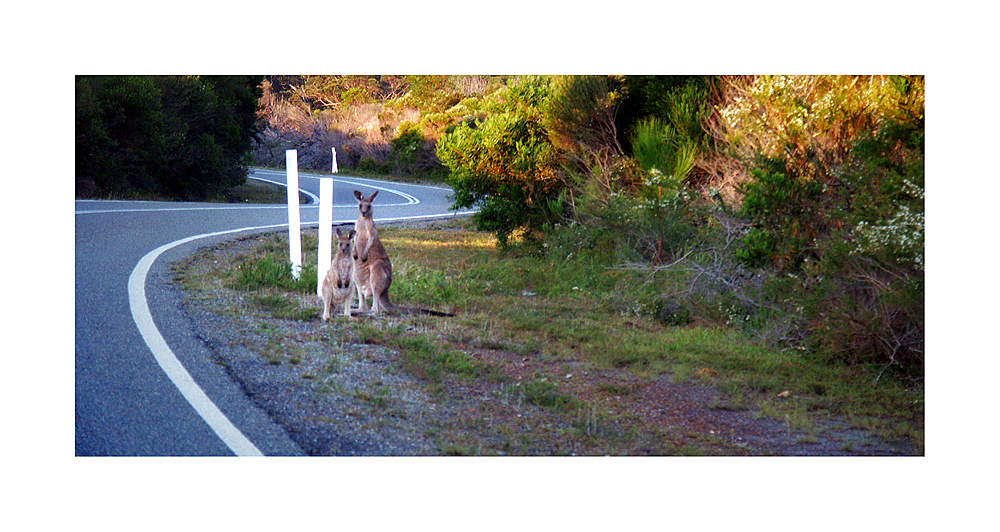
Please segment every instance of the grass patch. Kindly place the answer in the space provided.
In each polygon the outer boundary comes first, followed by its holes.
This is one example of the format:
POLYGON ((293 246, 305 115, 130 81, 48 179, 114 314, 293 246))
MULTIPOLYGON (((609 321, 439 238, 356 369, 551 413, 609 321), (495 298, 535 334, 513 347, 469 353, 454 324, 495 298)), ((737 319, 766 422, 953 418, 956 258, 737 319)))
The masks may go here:
MULTIPOLYGON (((772 349, 760 344, 740 328, 682 319, 667 319, 661 296, 677 282, 665 273, 618 270, 582 252, 569 257, 498 251, 494 236, 469 230, 469 220, 454 220, 423 229, 382 226, 378 231, 395 265, 391 297, 397 305, 432 308, 457 314, 449 319, 410 316, 355 320, 336 324, 339 341, 387 346, 398 352, 401 368, 427 382, 430 390, 446 394, 449 385, 470 386, 472 382, 497 384, 497 412, 517 412, 534 407, 565 422, 565 427, 541 430, 534 426, 530 435, 506 421, 491 429, 504 435, 495 448, 530 454, 544 438, 569 448, 576 444, 623 454, 703 454, 710 439, 661 434, 646 427, 641 415, 632 417, 604 406, 609 400, 639 401, 643 384, 667 375, 673 381, 711 384, 726 396, 710 409, 749 409, 811 434, 818 420, 835 415, 888 439, 910 439, 923 449, 923 393, 886 374, 876 388, 871 385, 881 368, 835 364, 803 351, 772 349), (482 359, 481 351, 501 352, 512 359, 536 363, 567 362, 631 375, 625 382, 596 382, 589 391, 543 374, 530 374, 516 383, 503 369, 482 359)), ((304 233, 304 270, 299 280, 293 278, 287 265, 287 239, 281 234, 259 237, 255 249, 212 271, 213 282, 247 294, 257 310, 281 319, 316 319, 320 309, 315 297, 315 234, 304 233)), ((444 445, 457 455, 481 452, 480 441, 444 445)), ((377 394, 360 398, 379 408, 388 407, 387 398, 377 394)), ((292 364, 293 355, 267 354, 275 364, 292 364)), ((341 370, 335 358, 317 372, 327 375, 341 370)), ((185 284, 199 284, 185 277, 185 284)), ((275 351, 285 348, 277 341, 275 351)))
MULTIPOLYGON (((464 343, 475 340, 481 345, 522 346, 526 355, 558 360, 581 360, 612 368, 626 369, 644 379, 667 373, 677 380, 692 380, 714 385, 730 397, 729 405, 753 406, 787 391, 792 399, 765 406, 769 416, 782 420, 847 414, 856 426, 867 427, 888 438, 910 438, 922 446, 923 391, 883 377, 877 388, 872 386, 879 368, 831 363, 804 351, 768 348, 737 327, 664 319, 661 296, 677 282, 666 274, 619 270, 582 254, 567 258, 498 252, 493 236, 476 232, 384 228, 380 234, 390 252, 418 266, 410 268, 419 275, 434 272, 433 276, 417 280, 396 294, 400 300, 423 304, 443 304, 462 316, 464 336, 448 330, 443 337, 464 343)), ((535 399, 546 407, 554 405, 550 387, 534 383, 535 399)))
POLYGON ((309 293, 315 290, 317 283, 317 272, 315 267, 308 263, 304 264, 297 279, 292 273, 291 264, 287 257, 287 252, 283 257, 268 253, 262 260, 246 260, 237 266, 235 279, 229 286, 234 289, 250 291, 272 288, 301 293, 309 293))
POLYGON ((413 373, 439 384, 446 374, 464 378, 477 378, 487 373, 490 369, 474 361, 466 355, 435 338, 423 334, 403 335, 398 334, 393 336, 389 345, 400 350, 407 367, 413 373))
POLYGON ((577 402, 573 397, 559 393, 558 386, 546 378, 534 380, 524 383, 521 387, 521 389, 525 402, 557 411, 562 412, 567 412, 577 406, 577 402))
POLYGON ((353 394, 355 397, 372 406, 379 409, 387 409, 390 405, 392 401, 388 394, 388 391, 384 389, 380 389, 373 393, 356 389, 353 394))

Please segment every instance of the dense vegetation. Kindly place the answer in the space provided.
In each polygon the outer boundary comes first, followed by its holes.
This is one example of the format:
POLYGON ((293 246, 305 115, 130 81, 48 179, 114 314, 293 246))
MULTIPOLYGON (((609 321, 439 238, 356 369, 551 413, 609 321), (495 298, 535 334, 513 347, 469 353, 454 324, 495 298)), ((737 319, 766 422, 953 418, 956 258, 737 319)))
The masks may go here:
POLYGON ((924 78, 911 76, 268 76, 257 86, 236 78, 174 77, 77 78, 77 182, 104 194, 118 194, 132 187, 180 197, 214 194, 242 181, 246 151, 258 130, 260 142, 253 144, 253 164, 281 167, 286 149, 298 149, 300 168, 330 171, 332 146, 342 170, 446 180, 454 188, 456 206, 478 208, 477 228, 494 233, 501 248, 517 255, 531 254, 566 263, 646 272, 658 288, 656 299, 641 303, 641 311, 678 325, 694 321, 736 326, 764 341, 826 360, 872 367, 877 381, 887 375, 918 380, 923 374, 924 78))
POLYGON ((210 199, 218 197, 245 181, 252 140, 258 135, 257 118, 260 78, 245 76, 77 76, 76 81, 76 191, 77 197, 164 197, 180 199, 210 199))
POLYGON ((525 78, 497 92, 485 119, 461 122, 438 142, 438 155, 448 167, 459 205, 479 207, 478 227, 495 232, 501 245, 520 241, 520 250, 645 270, 654 275, 669 275, 676 284, 650 311, 668 311, 670 318, 736 323, 767 340, 847 363, 879 366, 878 381, 888 369, 908 378, 923 375, 923 77, 906 76, 778 76, 657 79, 608 76, 525 78))
POLYGON ((913 76, 528 76, 513 78, 473 76, 344 76, 273 80, 267 89, 272 147, 306 146, 306 155, 316 152, 317 168, 329 168, 329 145, 337 146, 347 167, 398 174, 435 174, 444 166, 458 206, 478 208, 477 226, 495 234, 501 247, 513 251, 646 271, 671 285, 645 311, 682 324, 691 320, 740 326, 765 341, 847 363, 872 365, 880 380, 888 370, 899 377, 921 377, 923 364, 923 77, 913 76), (300 110, 300 128, 291 128, 289 108, 300 110), (290 128, 297 131, 294 141, 279 141, 290 128))

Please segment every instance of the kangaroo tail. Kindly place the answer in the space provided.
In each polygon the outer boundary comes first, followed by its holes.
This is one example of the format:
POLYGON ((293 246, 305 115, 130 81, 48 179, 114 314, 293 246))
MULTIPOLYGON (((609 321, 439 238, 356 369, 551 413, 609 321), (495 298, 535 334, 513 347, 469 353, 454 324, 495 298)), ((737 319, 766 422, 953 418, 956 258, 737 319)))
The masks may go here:
POLYGON ((405 307, 394 306, 391 311, 401 314, 420 314, 443 317, 454 317, 455 314, 428 309, 405 307))
MULTIPOLYGON (((454 317, 455 314, 428 309, 405 307, 393 306, 387 309, 387 314, 398 315, 415 315, 420 314, 441 317, 454 317)), ((364 311, 357 309, 351 309, 351 315, 354 317, 376 317, 372 310, 364 311)))

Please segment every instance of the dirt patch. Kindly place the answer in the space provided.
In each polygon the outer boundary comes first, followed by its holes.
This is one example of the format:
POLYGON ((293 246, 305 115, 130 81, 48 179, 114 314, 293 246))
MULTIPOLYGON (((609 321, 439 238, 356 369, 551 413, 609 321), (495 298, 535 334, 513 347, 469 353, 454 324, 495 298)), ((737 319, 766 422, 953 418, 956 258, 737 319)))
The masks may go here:
POLYGON ((398 456, 455 454, 474 455, 782 455, 786 456, 901 455, 919 454, 910 444, 883 442, 834 418, 812 421, 804 428, 789 420, 770 419, 749 407, 731 404, 723 394, 707 384, 675 381, 669 374, 644 379, 625 369, 608 368, 573 359, 557 360, 509 351, 498 345, 459 345, 461 352, 487 371, 476 378, 447 374, 435 379, 415 376, 398 350, 366 341, 359 326, 427 332, 417 318, 395 317, 322 323, 320 301, 313 296, 293 296, 300 308, 315 308, 315 316, 305 320, 274 318, 252 293, 229 289, 212 274, 237 262, 257 245, 260 237, 248 237, 207 249, 176 265, 179 282, 188 285, 184 310, 197 333, 250 398, 288 431, 289 436, 310 455, 365 455, 398 456))

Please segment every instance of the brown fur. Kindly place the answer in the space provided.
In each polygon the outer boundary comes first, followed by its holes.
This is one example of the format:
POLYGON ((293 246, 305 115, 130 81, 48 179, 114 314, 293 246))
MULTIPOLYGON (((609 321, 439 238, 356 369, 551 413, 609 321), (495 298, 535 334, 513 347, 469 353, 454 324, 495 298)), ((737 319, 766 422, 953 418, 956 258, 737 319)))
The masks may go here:
POLYGON ((335 312, 341 308, 345 317, 350 317, 353 294, 355 290, 354 262, 351 253, 351 239, 355 234, 354 229, 345 235, 337 227, 337 252, 324 279, 321 290, 324 303, 323 321, 329 321, 332 306, 335 312))
POLYGON ((377 315, 394 308, 387 295, 392 282, 392 266, 388 255, 378 235, 372 216, 372 202, 377 195, 377 190, 369 197, 365 198, 359 190, 354 193, 359 202, 359 217, 355 225, 356 237, 353 253, 355 286, 357 291, 360 311, 367 312, 369 307, 367 299, 372 298, 372 313, 377 315))

